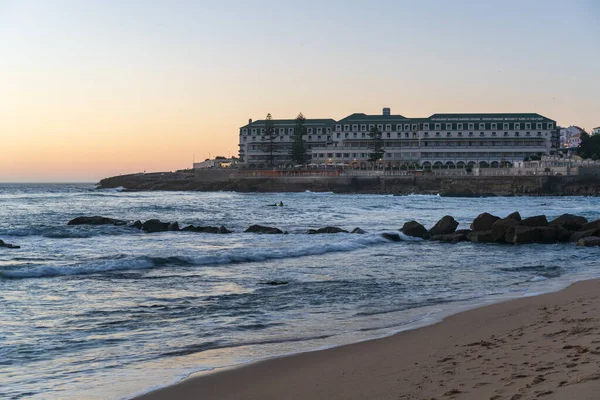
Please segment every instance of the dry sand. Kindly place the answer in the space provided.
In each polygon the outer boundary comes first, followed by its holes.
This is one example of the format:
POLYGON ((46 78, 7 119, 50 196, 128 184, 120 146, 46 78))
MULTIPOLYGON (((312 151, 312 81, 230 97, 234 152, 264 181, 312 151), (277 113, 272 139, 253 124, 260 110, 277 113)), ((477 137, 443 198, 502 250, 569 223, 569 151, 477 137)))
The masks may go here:
POLYGON ((510 301, 465 312, 447 318, 441 323, 381 339, 254 363, 246 366, 188 379, 178 384, 138 397, 145 400, 174 399, 463 399, 600 399, 600 279, 575 284, 560 292, 510 301))

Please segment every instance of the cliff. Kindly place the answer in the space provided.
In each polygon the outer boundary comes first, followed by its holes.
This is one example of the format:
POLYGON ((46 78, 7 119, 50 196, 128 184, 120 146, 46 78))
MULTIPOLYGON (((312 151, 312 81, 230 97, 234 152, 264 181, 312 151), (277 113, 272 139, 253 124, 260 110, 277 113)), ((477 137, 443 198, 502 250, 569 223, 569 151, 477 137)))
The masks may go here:
POLYGON ((320 192, 391 194, 439 194, 445 196, 481 196, 554 195, 558 196, 569 195, 600 195, 600 178, 593 176, 437 176, 430 175, 420 176, 305 176, 271 177, 251 176, 239 177, 225 170, 211 170, 192 173, 161 173, 124 175, 107 178, 100 181, 99 188, 111 188, 122 187, 127 190, 146 191, 158 190, 185 191, 288 192, 309 191, 320 192))

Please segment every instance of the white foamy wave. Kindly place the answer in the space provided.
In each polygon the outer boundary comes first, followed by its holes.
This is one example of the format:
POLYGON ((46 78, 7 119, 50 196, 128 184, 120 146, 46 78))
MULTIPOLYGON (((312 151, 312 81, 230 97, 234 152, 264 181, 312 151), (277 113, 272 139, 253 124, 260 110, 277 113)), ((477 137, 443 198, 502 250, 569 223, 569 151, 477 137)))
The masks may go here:
POLYGON ((421 238, 410 236, 407 235, 400 231, 399 234, 400 238, 404 241, 423 241, 423 239, 421 238))
POLYGON ((253 262, 318 255, 335 252, 345 252, 352 251, 376 244, 390 243, 379 235, 365 235, 360 238, 340 242, 312 244, 293 248, 251 248, 229 249, 209 254, 196 254, 181 256, 155 257, 121 257, 96 259, 86 262, 72 265, 23 267, 18 269, 0 270, 0 278, 12 279, 35 278, 94 274, 117 271, 150 269, 164 267, 218 265, 253 262))

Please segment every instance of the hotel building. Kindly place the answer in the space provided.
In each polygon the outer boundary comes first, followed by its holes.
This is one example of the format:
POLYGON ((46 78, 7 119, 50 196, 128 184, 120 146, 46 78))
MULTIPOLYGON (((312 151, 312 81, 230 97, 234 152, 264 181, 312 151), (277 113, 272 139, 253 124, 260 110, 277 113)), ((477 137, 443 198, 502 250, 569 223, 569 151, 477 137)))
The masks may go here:
MULTIPOLYGON (((314 164, 337 164, 341 163, 360 168, 367 168, 371 145, 370 130, 376 126, 382 133, 385 153, 378 163, 381 167, 392 168, 415 165, 425 168, 464 168, 468 166, 493 167, 513 164, 531 155, 548 154, 553 146, 553 139, 557 134, 555 121, 537 114, 435 114, 426 118, 410 118, 399 115, 392 115, 389 108, 384 108, 382 115, 353 114, 338 121, 330 119, 306 120, 307 133, 305 139, 310 162, 314 164)), ((254 122, 250 120, 248 124, 240 128, 240 158, 247 168, 260 168, 267 167, 268 156, 265 152, 265 142, 260 138, 264 128, 264 120, 254 122)), ((279 135, 276 141, 278 145, 274 164, 278 166, 288 165, 292 162, 289 156, 295 120, 272 120, 279 135)))

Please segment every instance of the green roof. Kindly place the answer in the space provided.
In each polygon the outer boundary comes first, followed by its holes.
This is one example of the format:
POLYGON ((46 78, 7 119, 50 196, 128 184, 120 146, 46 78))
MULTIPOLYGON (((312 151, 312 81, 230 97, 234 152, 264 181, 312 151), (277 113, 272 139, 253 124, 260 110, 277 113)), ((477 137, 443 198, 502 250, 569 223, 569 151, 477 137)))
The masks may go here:
POLYGON ((509 119, 513 120, 526 119, 537 120, 554 121, 537 113, 442 113, 444 114, 436 113, 428 118, 432 120, 446 120, 451 119, 456 120, 460 119, 481 120, 509 119))
MULTIPOLYGON (((305 126, 316 125, 333 125, 336 121, 332 119, 305 119, 305 126)), ((296 124, 296 119, 273 119, 272 121, 274 126, 284 126, 288 125, 292 127, 296 124)), ((266 120, 257 120, 248 124, 241 127, 242 128, 264 127, 266 120)))
POLYGON ((407 118, 401 115, 384 115, 380 114, 376 115, 369 115, 362 113, 354 113, 336 122, 339 124, 350 123, 359 123, 363 122, 367 123, 378 122, 393 122, 397 121, 398 122, 407 120, 407 118))

